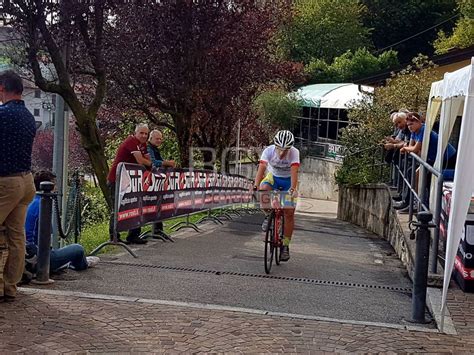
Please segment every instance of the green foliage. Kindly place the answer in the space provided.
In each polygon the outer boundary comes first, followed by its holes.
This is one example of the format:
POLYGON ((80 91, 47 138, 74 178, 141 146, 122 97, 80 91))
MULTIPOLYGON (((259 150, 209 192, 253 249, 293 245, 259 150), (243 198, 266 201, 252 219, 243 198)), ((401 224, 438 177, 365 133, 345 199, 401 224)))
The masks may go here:
POLYGON ((376 49, 391 48, 398 51, 398 58, 401 63, 406 63, 419 53, 431 55, 433 51, 432 44, 436 37, 436 31, 441 29, 445 31, 450 31, 454 24, 454 20, 442 23, 457 13, 456 0, 405 0, 401 1, 387 0, 360 0, 368 9, 363 16, 363 22, 365 26, 372 29, 371 34, 371 39, 376 49), (436 25, 436 29, 431 30, 419 33, 436 25))
POLYGON ((425 111, 427 106, 430 88, 433 81, 439 80, 440 74, 434 70, 434 66, 423 57, 414 58, 413 64, 387 81, 386 86, 376 89, 372 96, 368 96, 353 105, 349 111, 349 120, 353 123, 341 131, 341 143, 345 148, 343 165, 336 174, 336 181, 340 184, 360 184, 371 183, 380 181, 382 149, 379 143, 394 130, 389 117, 389 112, 394 109, 400 109, 404 108, 414 111, 425 111))
POLYGON ((330 62, 337 56, 342 54, 348 50, 354 50, 368 45, 370 31, 362 25, 361 17, 366 9, 358 0, 296 0, 294 6, 294 19, 283 28, 279 39, 280 47, 287 58, 307 64, 316 59, 320 59, 330 62))
POLYGON ((312 83, 332 82, 349 82, 356 78, 359 78, 383 70, 387 70, 398 64, 397 55, 396 51, 388 51, 384 52, 378 56, 373 55, 367 48, 359 48, 354 53, 350 50, 340 56, 335 58, 332 64, 330 65, 320 59, 313 60, 305 68, 306 72, 309 76, 312 83))
POLYGON ((461 14, 461 18, 457 22, 450 35, 448 35, 445 31, 441 30, 438 33, 438 37, 434 42, 435 53, 440 54, 445 53, 454 48, 466 48, 474 45, 474 2, 471 0, 458 0, 458 8, 461 14))
MULTIPOLYGON (((111 163, 115 156, 119 145, 130 135, 134 133, 135 127, 137 124, 142 122, 147 123, 148 121, 141 116, 125 115, 124 113, 125 119, 119 123, 118 128, 106 141, 106 149, 105 147, 106 154, 109 158, 109 162, 111 163)), ((149 124, 150 130, 159 129, 163 134, 164 139, 160 149, 160 151, 164 159, 168 160, 173 159, 179 166, 179 152, 178 141, 175 132, 167 128, 157 127, 149 124)))
POLYGON ((84 208, 82 216, 82 222, 84 227, 95 225, 107 221, 110 215, 105 199, 99 187, 95 187, 92 183, 86 183, 84 187, 84 208))
POLYGON ((466 48, 474 45, 474 18, 462 18, 457 22, 452 34, 448 36, 444 31, 439 31, 438 36, 434 43, 435 53, 440 54, 446 53, 450 50, 454 48, 466 48))
POLYGON ((257 96, 254 102, 254 107, 261 121, 266 124, 274 125, 281 129, 291 129, 295 117, 300 115, 301 111, 301 108, 296 97, 288 94, 288 93, 282 90, 273 90, 264 92, 257 96))
POLYGON ((178 142, 176 135, 176 133, 167 128, 163 128, 165 129, 160 129, 163 134, 163 142, 160 147, 160 151, 162 156, 165 160, 175 160, 178 166, 181 166, 180 162, 180 158, 178 142))
MULTIPOLYGON (((98 246, 102 243, 109 240, 109 225, 108 221, 102 221, 104 222, 97 223, 90 225, 85 226, 81 234, 80 243, 84 248, 87 255, 98 246)), ((106 249, 102 249, 101 252, 109 251, 106 249)))
POLYGON ((376 104, 386 108, 387 112, 393 109, 406 108, 413 111, 422 112, 426 111, 431 85, 433 82, 441 79, 442 75, 436 71, 433 63, 428 61, 427 57, 420 55, 412 60, 412 64, 397 74, 388 79, 386 85, 377 89, 376 94, 376 104))
MULTIPOLYGON (((108 221, 102 221, 85 227, 82 232, 80 242, 87 254, 88 254, 99 245, 109 239, 109 225, 108 221)), ((179 222, 185 222, 186 217, 178 217, 165 221, 164 222, 164 230, 169 236, 173 232, 170 227, 179 222)), ((100 253, 113 253, 123 251, 120 247, 114 247, 113 246, 102 249, 100 253)), ((189 222, 195 223, 208 213, 206 212, 191 215, 189 218, 189 222)), ((151 225, 142 227, 142 232, 150 231, 151 225)), ((125 233, 124 235, 121 237, 125 237, 125 233)))
POLYGON ((11 59, 8 57, 4 56, 0 56, 0 65, 6 65, 4 66, 11 64, 11 59))

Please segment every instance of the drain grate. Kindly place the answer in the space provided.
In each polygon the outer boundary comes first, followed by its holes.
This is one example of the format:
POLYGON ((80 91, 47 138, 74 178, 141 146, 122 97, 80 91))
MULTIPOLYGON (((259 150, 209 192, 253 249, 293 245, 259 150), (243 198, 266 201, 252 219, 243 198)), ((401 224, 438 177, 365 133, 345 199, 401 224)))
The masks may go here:
POLYGON ((399 287, 381 285, 377 285, 357 283, 339 281, 321 280, 306 278, 302 278, 261 274, 256 274, 237 272, 212 270, 184 267, 178 267, 162 265, 157 265, 134 263, 115 261, 101 261, 101 264, 119 265, 146 268, 188 272, 210 274, 221 275, 225 275, 256 278, 271 279, 296 282, 308 284, 345 287, 368 289, 376 289, 383 290, 406 293, 411 293, 413 289, 409 288, 399 287))

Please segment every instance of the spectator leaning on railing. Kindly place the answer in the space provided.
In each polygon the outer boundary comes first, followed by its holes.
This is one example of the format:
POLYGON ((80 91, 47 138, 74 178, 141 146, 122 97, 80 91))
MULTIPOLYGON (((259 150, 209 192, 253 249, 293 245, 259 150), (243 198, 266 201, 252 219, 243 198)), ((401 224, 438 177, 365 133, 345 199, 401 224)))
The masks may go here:
MULTIPOLYGON (((134 134, 125 139, 119 147, 108 176, 108 185, 114 207, 115 203, 116 175, 117 167, 119 163, 127 163, 140 164, 149 167, 152 165, 147 149, 147 142, 149 131, 149 127, 145 124, 141 123, 136 126, 134 134)), ((141 227, 129 230, 126 242, 122 241, 118 232, 116 236, 118 241, 128 244, 144 244, 148 241, 139 238, 141 227)), ((112 209, 109 225, 109 232, 110 240, 114 240, 114 213, 112 209)))
POLYGON ((390 115, 395 128, 396 135, 385 140, 384 145, 384 149, 388 151, 386 155, 386 162, 390 164, 393 160, 395 164, 398 164, 398 156, 399 150, 403 147, 408 143, 410 139, 411 133, 408 128, 406 120, 407 116, 406 112, 395 112, 390 115))
MULTIPOLYGON (((407 125, 411 133, 410 143, 399 150, 402 153, 413 153, 419 155, 421 154, 425 125, 422 121, 421 116, 417 113, 411 112, 407 114, 407 125)), ((431 165, 433 165, 436 159, 438 142, 438 134, 431 130, 426 162, 431 165)), ((456 162, 456 150, 452 145, 448 143, 443 158, 443 169, 454 169, 456 162)), ((404 200, 394 205, 394 209, 403 209, 409 206, 409 193, 404 199, 404 200)), ((416 170, 416 182, 415 191, 417 189, 419 174, 419 169, 416 170)), ((432 180, 428 178, 428 184, 432 180)))
MULTIPOLYGON (((417 113, 412 112, 407 115, 407 123, 408 127, 411 132, 411 136, 409 145, 401 149, 401 153, 408 153, 412 152, 418 155, 421 154, 425 125, 422 121, 421 116, 417 113)), ((438 140, 438 134, 432 130, 430 133, 430 138, 427 156, 427 164, 433 165, 436 159, 438 140)), ((456 149, 449 143, 444 153, 443 162, 443 169, 454 169, 456 161, 456 149)))
POLYGON ((14 71, 5 71, 0 74, 0 119, 0 247, 0 302, 14 300, 17 293, 17 283, 21 280, 25 261, 25 231, 24 227, 27 207, 34 197, 35 189, 31 172, 31 160, 32 146, 36 131, 35 119, 25 106, 22 96, 23 88, 22 80, 14 71))
MULTIPOLYGON (((159 149, 163 141, 163 135, 161 131, 157 130, 150 131, 150 135, 147 149, 152 163, 153 168, 164 168, 168 167, 173 169, 176 165, 174 160, 164 160, 161 155, 160 149, 159 149)), ((163 223, 161 222, 154 223, 152 228, 153 230, 153 234, 157 234, 158 231, 163 231, 163 223)))

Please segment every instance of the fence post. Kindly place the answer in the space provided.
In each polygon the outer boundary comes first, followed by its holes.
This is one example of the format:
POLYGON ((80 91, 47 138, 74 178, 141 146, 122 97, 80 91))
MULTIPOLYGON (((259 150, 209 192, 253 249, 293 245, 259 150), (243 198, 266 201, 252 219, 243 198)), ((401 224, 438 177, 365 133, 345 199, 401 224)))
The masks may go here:
POLYGON ((409 188, 409 222, 411 222, 413 218, 413 210, 414 194, 412 190, 411 189, 415 190, 416 178, 416 161, 414 157, 410 155, 407 156, 411 158, 411 173, 410 186, 406 188, 409 188))
MULTIPOLYGON (((410 155, 407 153, 405 153, 404 161, 403 174, 404 178, 408 180, 409 179, 408 174, 408 168, 410 155)), ((402 186, 402 193, 408 188, 408 184, 403 179, 402 186)), ((409 192, 410 191, 406 192, 409 193, 409 192)))
POLYGON ((425 316, 427 285, 428 272, 429 252, 430 238, 429 223, 432 219, 432 215, 430 212, 422 211, 417 214, 418 223, 417 224, 416 242, 415 265, 413 282, 412 301, 412 321, 418 323, 426 323, 425 316))
POLYGON ((37 193, 41 195, 40 205, 39 220, 38 254, 37 271, 37 275, 35 283, 40 284, 49 284, 55 282, 49 279, 50 267, 51 230, 52 220, 52 200, 54 184, 50 182, 40 182, 40 188, 41 192, 37 193))
POLYGON ((436 193, 436 202, 434 214, 434 222, 436 226, 434 231, 432 248, 431 253, 431 264, 430 271, 433 273, 437 273, 438 250, 439 246, 440 223, 441 221, 442 200, 444 177, 442 172, 438 178, 436 193))

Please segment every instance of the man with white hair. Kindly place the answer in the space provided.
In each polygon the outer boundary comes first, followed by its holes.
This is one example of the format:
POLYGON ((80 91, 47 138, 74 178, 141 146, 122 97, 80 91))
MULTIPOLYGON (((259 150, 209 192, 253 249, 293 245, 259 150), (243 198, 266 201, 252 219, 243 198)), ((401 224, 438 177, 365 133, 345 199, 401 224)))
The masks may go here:
MULTIPOLYGON (((152 164, 147 149, 147 142, 149 131, 148 125, 141 123, 136 126, 134 134, 126 138, 119 147, 111 168, 108 175, 107 182, 111 194, 113 206, 115 205, 115 199, 116 177, 117 167, 119 163, 126 163, 139 164, 151 167, 152 164)), ((137 228, 129 230, 126 242, 126 244, 144 244, 148 241, 139 238, 141 228, 137 228)), ((110 240, 114 240, 114 214, 112 210, 109 225, 109 234, 110 240)), ((119 232, 117 235, 117 241, 123 242, 120 238, 119 232)))
POLYGON ((408 128, 406 120, 407 116, 406 112, 396 112, 391 115, 392 121, 394 125, 397 130, 396 136, 386 141, 383 147, 387 150, 394 150, 401 149, 405 144, 409 142, 411 134, 408 128))

